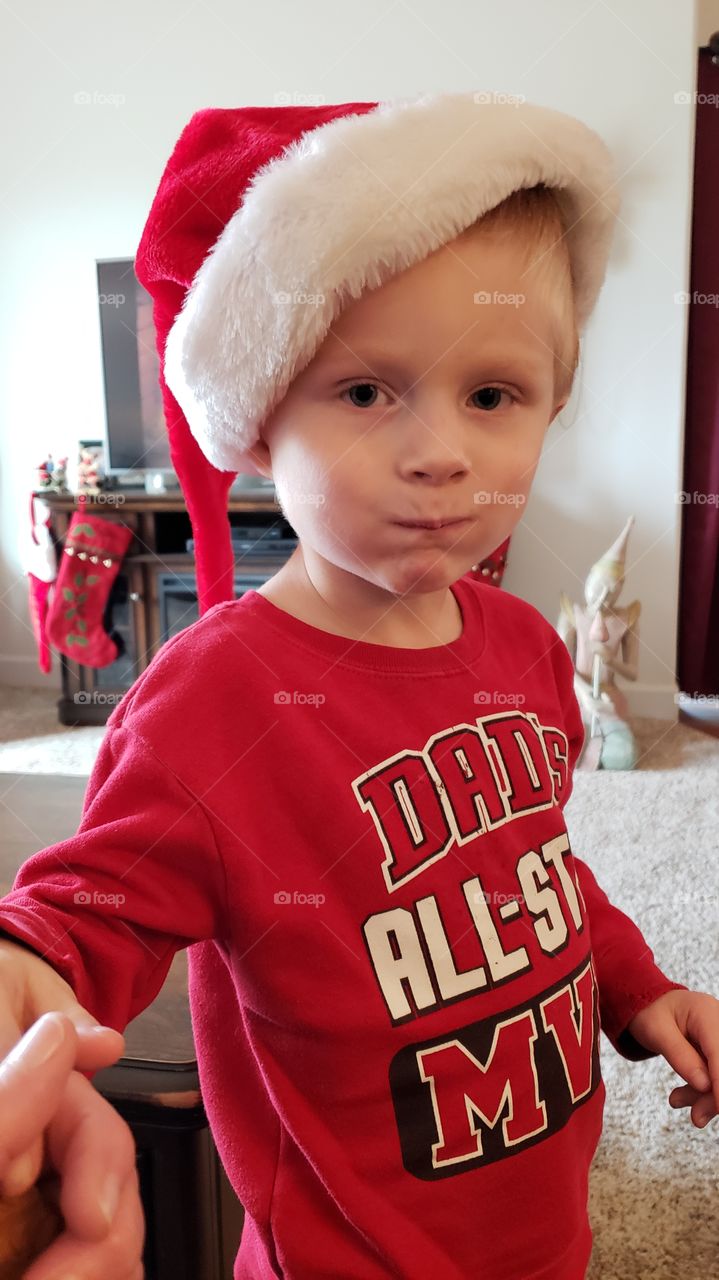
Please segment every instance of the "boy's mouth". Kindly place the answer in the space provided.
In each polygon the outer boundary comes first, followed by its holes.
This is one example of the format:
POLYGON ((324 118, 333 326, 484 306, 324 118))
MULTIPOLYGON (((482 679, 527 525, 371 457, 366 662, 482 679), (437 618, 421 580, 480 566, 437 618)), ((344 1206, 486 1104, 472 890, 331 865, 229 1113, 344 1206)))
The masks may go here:
POLYGON ((436 530, 447 527, 455 527, 468 522, 468 518, 462 517, 449 517, 445 519, 427 520, 397 521, 393 522, 403 527, 432 530, 436 530))

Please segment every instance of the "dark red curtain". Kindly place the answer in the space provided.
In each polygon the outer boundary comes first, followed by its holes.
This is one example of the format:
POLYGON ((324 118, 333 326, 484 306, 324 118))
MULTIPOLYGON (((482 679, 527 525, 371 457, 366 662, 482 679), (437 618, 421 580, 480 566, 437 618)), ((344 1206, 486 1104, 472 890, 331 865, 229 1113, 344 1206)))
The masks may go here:
POLYGON ((719 105, 719 66, 713 64, 709 48, 699 49, 690 290, 685 438, 683 484, 685 495, 682 524, 677 676, 680 690, 688 694, 719 694, 719 307, 709 298, 719 299, 719 105))

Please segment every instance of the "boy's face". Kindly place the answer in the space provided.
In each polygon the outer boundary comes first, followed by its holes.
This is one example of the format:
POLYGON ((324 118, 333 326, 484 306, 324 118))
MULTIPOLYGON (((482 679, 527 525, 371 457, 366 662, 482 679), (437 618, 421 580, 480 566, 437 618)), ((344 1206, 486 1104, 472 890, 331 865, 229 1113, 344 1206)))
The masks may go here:
POLYGON ((514 238, 501 242, 489 233, 473 228, 421 262, 349 305, 264 425, 255 453, 264 474, 274 480, 279 500, 304 549, 330 575, 349 573, 393 594, 442 591, 490 553, 512 532, 522 515, 548 425, 562 406, 554 400, 554 355, 549 314, 537 296, 531 271, 524 274, 514 238), (402 527, 401 521, 462 518, 463 523, 437 530, 402 527), (490 301, 475 301, 475 294, 488 295, 490 301))

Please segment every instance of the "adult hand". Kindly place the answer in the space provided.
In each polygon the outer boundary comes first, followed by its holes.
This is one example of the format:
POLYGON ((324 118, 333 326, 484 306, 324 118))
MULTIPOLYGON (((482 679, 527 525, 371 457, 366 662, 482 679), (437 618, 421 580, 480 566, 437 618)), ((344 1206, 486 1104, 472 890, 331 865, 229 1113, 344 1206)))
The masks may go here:
POLYGON ((56 1201, 64 1221, 64 1229, 22 1275, 27 1280, 98 1280, 143 1280, 142 1254, 145 1228, 136 1169, 135 1146, 131 1131, 117 1112, 73 1065, 79 1055, 78 1036, 71 1019, 64 1013, 49 1012, 36 1021, 0 1063, 0 1181, 5 1197, 19 1194, 35 1183, 40 1175, 55 1174, 56 1201))
MULTIPOLYGON (((124 1037, 114 1029, 101 1027, 93 1016, 79 1004, 71 987, 49 964, 33 951, 24 946, 3 938, 0 942, 0 1059, 10 1052, 26 1031, 46 1012, 59 1011, 65 1013, 75 1028, 75 1058, 70 1065, 80 1070, 93 1071, 110 1065, 120 1057, 124 1049, 124 1037)), ((16 1153, 17 1168, 7 1167, 0 1170, 0 1194, 15 1187, 23 1189, 35 1180, 42 1157, 42 1131, 39 1127, 27 1148, 16 1153)))

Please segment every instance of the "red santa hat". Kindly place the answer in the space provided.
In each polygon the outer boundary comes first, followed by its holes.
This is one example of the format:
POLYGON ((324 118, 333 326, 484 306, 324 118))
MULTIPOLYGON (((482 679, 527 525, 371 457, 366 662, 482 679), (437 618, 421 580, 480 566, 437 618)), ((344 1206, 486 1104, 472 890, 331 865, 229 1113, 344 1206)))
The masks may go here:
POLYGON ((572 269, 578 330, 584 329, 603 283, 619 202, 611 155, 601 138, 578 119, 549 108, 473 92, 337 105, 261 107, 198 110, 183 130, 163 173, 135 258, 136 276, 153 297, 162 393, 173 465, 182 485, 193 527, 200 611, 234 596, 234 568, 226 499, 236 473, 259 474, 250 452, 263 423, 316 352, 334 320, 351 301, 430 255, 519 188, 543 183, 555 189, 562 209, 572 269))

